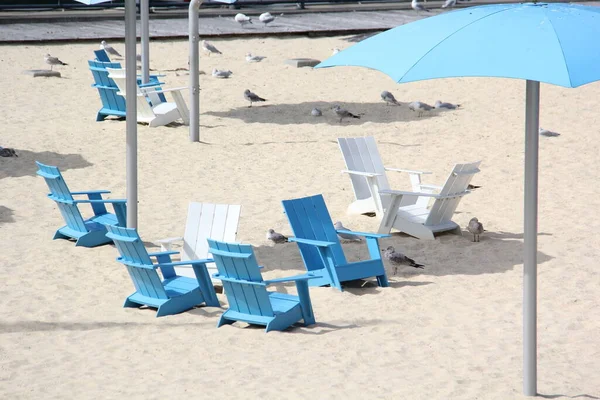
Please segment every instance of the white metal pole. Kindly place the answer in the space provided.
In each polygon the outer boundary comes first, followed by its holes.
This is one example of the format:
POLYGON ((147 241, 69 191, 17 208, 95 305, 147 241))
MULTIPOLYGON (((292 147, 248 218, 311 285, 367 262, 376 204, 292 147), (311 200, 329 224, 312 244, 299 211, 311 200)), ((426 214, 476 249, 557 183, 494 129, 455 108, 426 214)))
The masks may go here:
POLYGON ((137 94, 136 57, 136 4, 134 0, 127 0, 125 3, 125 52, 126 74, 126 178, 127 214, 127 227, 132 228, 137 228, 137 206, 138 202, 137 183, 137 115, 136 98, 137 94))
POLYGON ((142 83, 149 83, 149 15, 149 0, 140 0, 140 7, 141 45, 142 83))
POLYGON ((199 7, 202 0, 191 0, 189 7, 189 55, 190 97, 190 122, 189 139, 193 142, 200 142, 199 121, 200 104, 199 95, 199 7))
POLYGON ((536 396, 537 392, 537 227, 538 205, 538 162, 539 140, 539 114, 540 86, 539 82, 527 80, 526 85, 526 108, 525 123, 526 127, 525 144, 524 214, 524 263, 523 286, 523 391, 526 396, 536 396))

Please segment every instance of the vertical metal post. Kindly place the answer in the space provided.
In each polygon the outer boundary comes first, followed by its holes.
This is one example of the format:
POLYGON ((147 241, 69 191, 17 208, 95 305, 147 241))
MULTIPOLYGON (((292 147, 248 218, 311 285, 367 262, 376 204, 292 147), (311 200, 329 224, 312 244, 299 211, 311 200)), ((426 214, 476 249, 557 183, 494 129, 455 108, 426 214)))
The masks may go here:
POLYGON ((191 0, 189 6, 189 60, 190 92, 190 112, 189 139, 193 142, 199 142, 199 114, 200 110, 199 91, 199 12, 200 0, 191 0))
POLYGON ((137 109, 136 104, 137 100, 136 47, 136 4, 134 0, 127 0, 125 3, 125 52, 126 74, 126 178, 127 214, 127 227, 132 228, 137 228, 137 206, 138 202, 137 183, 137 109))
POLYGON ((526 85, 525 146, 524 203, 524 264, 523 287, 523 391, 526 396, 535 396, 537 392, 537 225, 538 203, 538 161, 539 139, 539 114, 540 86, 539 82, 527 80, 526 85))
POLYGON ((141 60, 142 83, 149 83, 149 15, 149 0, 140 0, 140 22, 141 30, 140 34, 141 38, 141 60))

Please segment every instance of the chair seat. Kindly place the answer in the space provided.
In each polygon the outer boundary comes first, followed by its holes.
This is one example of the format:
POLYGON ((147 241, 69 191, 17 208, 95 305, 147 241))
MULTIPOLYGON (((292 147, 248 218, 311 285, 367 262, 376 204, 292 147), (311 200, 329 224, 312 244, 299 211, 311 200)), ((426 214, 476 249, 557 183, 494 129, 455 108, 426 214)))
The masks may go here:
POLYGON ((165 289, 166 294, 171 298, 177 297, 186 294, 191 291, 199 287, 198 281, 192 278, 177 276, 163 280, 163 285, 165 289))
POLYGON ((153 112, 157 115, 165 115, 177 109, 177 105, 175 103, 165 102, 153 107, 153 112))
POLYGON ((98 215, 86 220, 85 224, 88 229, 93 230, 101 230, 105 229, 103 225, 117 225, 118 221, 117 217, 111 213, 104 214, 98 215))
POLYGON ((424 224, 426 220, 430 213, 430 209, 425 207, 421 207, 414 205, 410 206, 400 207, 398 210, 398 214, 402 216, 402 218, 407 220, 411 222, 417 223, 424 224))
POLYGON ((275 315, 284 314, 288 312, 294 308, 300 305, 299 299, 297 296, 286 294, 274 292, 269 292, 269 297, 273 311, 275 315))

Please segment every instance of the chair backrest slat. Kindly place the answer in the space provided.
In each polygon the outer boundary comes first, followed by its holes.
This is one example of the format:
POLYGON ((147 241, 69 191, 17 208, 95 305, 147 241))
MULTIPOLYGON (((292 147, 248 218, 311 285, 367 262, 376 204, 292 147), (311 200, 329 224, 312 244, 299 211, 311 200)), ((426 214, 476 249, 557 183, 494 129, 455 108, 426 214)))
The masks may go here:
POLYGON ((109 62, 111 61, 108 55, 104 49, 100 49, 98 50, 94 50, 94 51, 97 61, 104 62, 109 62))

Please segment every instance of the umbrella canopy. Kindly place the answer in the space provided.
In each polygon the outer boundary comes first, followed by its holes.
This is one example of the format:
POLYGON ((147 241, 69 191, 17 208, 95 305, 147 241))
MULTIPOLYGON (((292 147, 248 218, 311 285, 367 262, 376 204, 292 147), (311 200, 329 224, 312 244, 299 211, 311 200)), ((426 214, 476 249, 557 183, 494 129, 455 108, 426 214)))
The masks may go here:
POLYGON ((600 79, 600 8, 570 4, 525 3, 490 5, 461 9, 403 25, 367 39, 333 56, 316 66, 320 68, 336 66, 361 66, 381 71, 400 83, 438 78, 461 77, 494 77, 526 79, 524 228, 523 329, 523 390, 525 395, 534 396, 537 392, 537 218, 539 127, 539 82, 568 87, 577 87, 600 79))
POLYGON ((378 70, 386 74, 399 83, 438 78, 459 77, 499 77, 532 80, 567 87, 576 87, 600 79, 600 22, 600 8, 560 3, 527 3, 523 4, 500 4, 466 8, 427 18, 394 28, 365 40, 331 57, 319 64, 316 68, 336 66, 360 66, 378 70))

